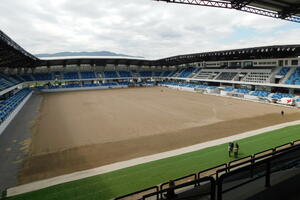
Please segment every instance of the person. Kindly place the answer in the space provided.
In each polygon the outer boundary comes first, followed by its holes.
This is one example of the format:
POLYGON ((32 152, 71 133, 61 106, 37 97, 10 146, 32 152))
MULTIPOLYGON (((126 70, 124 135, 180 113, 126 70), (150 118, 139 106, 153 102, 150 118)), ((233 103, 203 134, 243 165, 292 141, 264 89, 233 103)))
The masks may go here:
POLYGON ((238 156, 239 147, 238 143, 236 143, 233 149, 234 157, 235 159, 239 157, 238 156))
POLYGON ((282 109, 281 114, 282 118, 284 115, 284 111, 282 109))
POLYGON ((231 158, 231 154, 233 150, 234 143, 233 142, 229 142, 228 147, 229 158, 230 156, 231 158))
POLYGON ((175 182, 172 180, 170 180, 169 183, 169 187, 167 191, 167 194, 165 195, 166 199, 171 199, 177 197, 177 195, 176 195, 174 190, 175 182))

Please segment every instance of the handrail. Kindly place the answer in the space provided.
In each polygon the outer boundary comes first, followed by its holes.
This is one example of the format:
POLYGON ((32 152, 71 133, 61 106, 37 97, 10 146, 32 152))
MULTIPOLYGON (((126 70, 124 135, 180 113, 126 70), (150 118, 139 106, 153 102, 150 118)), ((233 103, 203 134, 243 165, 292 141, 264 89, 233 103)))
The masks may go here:
MULTIPOLYGON (((194 177, 194 180, 198 179, 197 178, 197 174, 193 173, 195 174, 190 174, 183 177, 177 178, 178 179, 173 179, 174 182, 179 181, 186 178, 190 177, 194 177)), ((162 190, 164 186, 169 184, 169 180, 168 182, 162 183, 160 186, 160 190, 162 190)))
MULTIPOLYGON (((293 146, 293 142, 290 142, 276 147, 275 146, 274 151, 278 151, 278 149, 285 146, 289 145, 291 146, 287 147, 288 148, 292 146, 293 146)), ((285 148, 285 149, 286 149, 287 148, 285 148)))
MULTIPOLYGON (((237 173, 248 168, 251 170, 251 176, 252 178, 254 168, 259 165, 270 162, 272 159, 279 158, 292 151, 300 149, 300 144, 294 144, 300 141, 300 139, 285 144, 256 153, 236 160, 206 169, 194 174, 190 174, 173 180, 174 181, 178 181, 190 177, 194 177, 194 180, 171 187, 171 188, 176 189, 180 187, 183 187, 187 185, 191 185, 193 182, 195 186, 199 186, 200 180, 208 179, 212 179, 217 182, 218 188, 222 189, 222 186, 219 185, 224 177, 232 174, 237 173), (214 169, 217 169, 216 173, 201 178, 201 174, 214 169), (251 159, 237 163, 234 163, 242 160, 247 158, 251 159), (282 149, 277 149, 287 145, 291 145, 286 148, 282 149), (268 151, 273 151, 263 155, 258 155, 268 151), (216 178, 212 177, 212 175, 216 175, 216 178), (242 165, 250 164, 246 166, 242 165), (220 173, 224 173, 221 176, 220 173), (238 167, 242 166, 244 167, 238 167)), ((156 191, 145 195, 142 197, 149 197, 155 193, 161 194, 170 188, 164 189, 162 188, 170 182, 166 182, 159 185, 160 186, 155 186, 145 189, 119 197, 114 199, 117 200, 134 195, 153 189, 156 189, 156 191)), ((253 181, 258 178, 262 178, 261 177, 257 177, 250 179, 253 181)), ((159 198, 159 196, 156 197, 159 198)))
MULTIPOLYGON (((226 164, 222 164, 206 169, 199 172, 198 173, 198 179, 202 178, 201 177, 201 174, 208 171, 219 168, 223 166, 225 168, 227 168, 227 164, 225 163, 226 164)), ((216 173, 209 175, 210 176, 215 175, 213 174, 217 174, 217 170, 216 173)))
POLYGON ((260 178, 265 176, 266 178, 265 186, 268 187, 270 186, 270 174, 272 174, 271 169, 271 161, 276 160, 274 159, 280 158, 291 152, 295 151, 300 149, 300 145, 295 145, 297 146, 292 146, 291 148, 279 150, 282 152, 277 154, 276 154, 263 160, 261 160, 250 165, 243 167, 235 169, 237 170, 230 171, 226 173, 221 175, 217 180, 217 198, 218 200, 222 200, 222 194, 226 192, 230 191, 236 188, 254 181, 260 178), (265 171, 266 173, 260 176, 251 179, 225 190, 223 190, 223 180, 227 177, 229 177, 242 171, 245 171, 249 169, 251 171, 257 166, 263 165, 265 164, 266 166, 265 171))
POLYGON ((156 189, 157 193, 159 191, 159 187, 157 186, 154 186, 141 190, 128 194, 115 198, 114 200, 118 200, 123 199, 127 197, 135 195, 141 193, 154 189, 156 189))
MULTIPOLYGON (((296 142, 299 142, 300 142, 300 139, 296 140, 291 142, 294 146, 296 142)), ((296 145, 298 145, 297 143, 296 145)), ((300 143, 299 143, 299 144, 300 144, 300 143)))
POLYGON ((231 168, 231 166, 242 165, 240 164, 246 162, 246 163, 252 160, 253 160, 253 155, 248 155, 250 156, 243 157, 229 162, 228 165, 229 171, 231 168), (247 160, 243 162, 237 163, 238 162, 242 160, 246 159, 249 158, 251 159, 249 160, 247 160))
POLYGON ((162 197, 163 195, 163 193, 165 193, 171 190, 175 190, 178 189, 192 185, 200 185, 201 182, 205 182, 210 181, 211 185, 210 196, 211 194, 211 200, 214 200, 215 198, 215 193, 216 183, 214 178, 212 177, 203 177, 205 178, 198 179, 184 183, 165 189, 155 192, 148 194, 143 196, 143 200, 144 200, 153 196, 157 196, 157 195, 162 197))
POLYGON ((262 154, 266 152, 271 151, 273 152, 274 150, 274 148, 269 148, 271 149, 264 150, 260 152, 253 154, 253 156, 255 159, 257 155, 262 154))

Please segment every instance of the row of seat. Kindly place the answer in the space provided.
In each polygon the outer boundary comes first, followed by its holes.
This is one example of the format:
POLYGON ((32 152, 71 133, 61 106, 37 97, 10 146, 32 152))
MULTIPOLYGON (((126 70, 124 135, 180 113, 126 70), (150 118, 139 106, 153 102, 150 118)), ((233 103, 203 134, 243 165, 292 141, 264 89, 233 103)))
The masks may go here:
MULTIPOLYGON (((268 91, 251 91, 247 89, 236 89, 228 87, 229 88, 225 88, 224 91, 229 92, 233 92, 243 94, 248 94, 253 96, 262 97, 270 97, 268 96, 272 93, 268 91)), ((168 82, 162 82, 159 84, 165 85, 176 86, 185 87, 189 87, 207 89, 215 89, 218 87, 212 86, 201 85, 184 83, 168 82)), ((271 98, 276 99, 289 98, 293 98, 296 96, 292 94, 280 93, 276 93, 272 95, 271 98)))
POLYGON ((251 93, 252 96, 263 97, 268 97, 270 94, 270 92, 266 91, 255 91, 251 93))
POLYGON ((287 74, 291 68, 292 67, 284 67, 282 68, 281 69, 277 74, 277 75, 282 76, 288 75, 287 74))
POLYGON ((189 67, 183 71, 179 76, 179 77, 184 78, 186 78, 190 76, 190 75, 197 69, 193 67, 189 67))
POLYGON ((292 94, 280 93, 274 93, 276 94, 272 95, 272 98, 276 99, 289 98, 293 98, 296 96, 292 94))
POLYGON ((166 71, 162 72, 161 70, 160 72, 144 71, 136 72, 135 70, 129 71, 121 70, 123 71, 110 71, 98 72, 96 73, 92 71, 82 72, 61 72, 45 73, 27 74, 19 76, 17 74, 16 78, 17 77, 23 81, 48 81, 58 79, 72 80, 75 79, 88 79, 103 78, 101 77, 108 78, 128 78, 133 77, 133 73, 138 73, 138 76, 145 77, 154 77, 152 76, 161 77, 166 77, 170 75, 171 71, 166 71))
POLYGON ((6 99, 1 101, 0 104, 0 123, 2 123, 16 108, 27 96, 31 91, 30 89, 26 88, 20 90, 12 96, 6 99))
POLYGON ((16 85, 24 81, 16 79, 14 77, 10 76, 0 73, 0 91, 1 91, 16 85))
POLYGON ((238 89, 237 88, 236 93, 247 94, 251 93, 250 92, 250 90, 246 89, 238 89))
POLYGON ((230 87, 226 88, 223 90, 226 92, 231 92, 235 89, 233 88, 228 88, 230 87))
POLYGON ((300 85, 300 68, 297 68, 293 73, 288 79, 285 83, 287 84, 294 85, 300 85))
MULTIPOLYGON (((59 72, 43 73, 39 73, 20 75, 15 75, 9 76, 4 74, 0 74, 0 91, 13 86, 24 81, 38 81, 63 80, 61 79, 69 80, 84 79, 107 78, 119 78, 142 77, 170 77, 174 76, 184 78, 190 77, 202 79, 212 79, 216 78, 216 80, 232 80, 239 73, 233 72, 214 72, 204 71, 199 68, 191 67, 186 68, 182 68, 174 71, 169 70, 165 71, 148 71, 126 70, 120 70, 114 71, 114 70, 98 72, 93 71, 75 72, 59 72)), ((267 72, 252 72, 247 74, 241 81, 252 82, 265 83, 269 80, 271 72, 265 71, 267 72)), ((300 85, 300 68, 293 73, 285 83, 288 84, 300 85)), ((286 76, 291 69, 291 67, 282 67, 280 71, 276 75, 286 76)))

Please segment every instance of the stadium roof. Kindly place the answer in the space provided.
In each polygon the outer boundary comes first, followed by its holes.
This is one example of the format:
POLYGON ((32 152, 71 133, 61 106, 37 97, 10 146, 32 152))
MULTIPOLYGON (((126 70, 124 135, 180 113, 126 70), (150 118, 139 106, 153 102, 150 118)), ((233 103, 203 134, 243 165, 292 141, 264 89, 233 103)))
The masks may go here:
POLYGON ((0 67, 8 67, 6 66, 13 67, 19 67, 21 66, 26 67, 35 66, 35 65, 39 59, 32 55, 26 51, 10 38, 5 34, 1 31, 0 32, 0 67))
POLYGON ((219 51, 180 55, 161 59, 157 60, 152 60, 129 58, 82 58, 70 59, 66 58, 46 60, 41 60, 39 65, 46 66, 62 65, 85 64, 95 64, 99 66, 105 66, 106 64, 125 65, 136 65, 141 66, 145 65, 156 66, 169 66, 190 63, 206 61, 215 61, 236 60, 259 59, 284 58, 291 58, 300 56, 300 45, 280 45, 276 46, 269 46, 249 48, 219 51))
POLYGON ((206 61, 217 61, 236 60, 259 59, 283 58, 291 58, 300 56, 300 44, 298 45, 284 45, 268 46, 248 48, 238 49, 219 51, 208 52, 192 54, 180 55, 162 59, 158 61, 160 64, 171 65, 177 65, 187 63, 206 61))
POLYGON ((121 65, 153 66, 170 66, 190 63, 208 61, 242 60, 253 59, 287 58, 292 58, 300 56, 300 45, 285 45, 269 46, 249 48, 218 51, 181 55, 155 60, 127 57, 129 58, 114 57, 96 58, 98 57, 90 58, 72 58, 42 59, 44 60, 39 59, 27 52, 1 31, 0 32, 0 67, 17 68, 25 68, 41 66, 51 66, 60 65, 64 66, 69 65, 92 64, 90 65, 104 66, 108 64, 121 65))
POLYGON ((300 23, 300 0, 153 0, 156 1, 163 1, 169 3, 185 4, 202 6, 215 7, 221 8, 234 9, 250 13, 276 18, 282 19, 295 22, 300 23))

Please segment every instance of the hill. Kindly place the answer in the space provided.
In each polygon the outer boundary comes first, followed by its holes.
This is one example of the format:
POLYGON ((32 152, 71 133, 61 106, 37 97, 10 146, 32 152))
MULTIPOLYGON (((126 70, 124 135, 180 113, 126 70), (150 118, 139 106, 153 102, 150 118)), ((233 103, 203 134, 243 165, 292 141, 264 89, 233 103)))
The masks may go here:
POLYGON ((75 56, 107 56, 129 57, 133 57, 142 58, 144 57, 137 56, 133 56, 124 54, 120 54, 112 52, 106 51, 97 51, 93 52, 62 52, 50 54, 45 53, 39 54, 35 54, 36 57, 58 57, 75 56))

